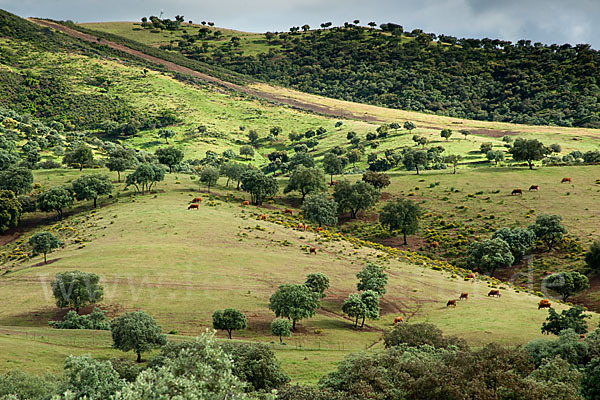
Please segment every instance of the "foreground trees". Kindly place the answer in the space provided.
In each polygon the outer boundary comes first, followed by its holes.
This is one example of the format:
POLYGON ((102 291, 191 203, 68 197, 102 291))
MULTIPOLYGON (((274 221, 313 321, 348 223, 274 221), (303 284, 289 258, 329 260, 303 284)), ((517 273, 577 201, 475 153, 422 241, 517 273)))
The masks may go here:
POLYGON ((58 307, 73 307, 78 314, 80 309, 86 305, 96 303, 103 299, 103 288, 99 283, 99 276, 92 273, 87 273, 75 270, 56 274, 55 280, 50 285, 58 307))
POLYGON ((143 311, 127 312, 111 321, 111 333, 113 341, 113 347, 124 352, 133 351, 137 354, 137 362, 141 362, 141 354, 149 351, 155 348, 166 344, 166 336, 161 333, 161 327, 157 325, 154 319, 143 311))
POLYGON ((30 192, 33 186, 33 175, 30 169, 19 167, 12 167, 4 171, 0 171, 0 190, 10 190, 16 195, 24 194, 30 192))
POLYGON ((279 337, 281 343, 283 342, 282 337, 291 337, 292 324, 289 320, 285 319, 276 319, 270 324, 272 334, 279 337))

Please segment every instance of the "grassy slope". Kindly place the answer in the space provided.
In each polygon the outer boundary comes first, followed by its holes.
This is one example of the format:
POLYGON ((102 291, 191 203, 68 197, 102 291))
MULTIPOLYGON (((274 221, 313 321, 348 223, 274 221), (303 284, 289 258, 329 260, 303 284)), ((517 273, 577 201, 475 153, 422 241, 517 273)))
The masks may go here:
MULTIPOLYGON (((141 308, 155 316, 166 332, 175 330, 184 335, 195 336, 210 327, 212 311, 229 306, 241 309, 248 317, 249 329, 234 335, 245 340, 273 341, 267 328, 274 315, 268 310, 268 299, 280 283, 302 281, 307 273, 320 271, 330 276, 331 286, 323 308, 314 318, 301 322, 299 332, 289 339, 287 347, 274 346, 287 371, 298 381, 314 381, 349 352, 380 345, 381 332, 389 327, 395 316, 416 313, 411 320, 434 322, 448 333, 464 336, 474 346, 494 340, 506 344, 523 343, 540 335, 539 328, 547 312, 536 310, 537 297, 505 290, 502 299, 487 298, 488 285, 483 282, 465 282, 433 270, 392 260, 387 264, 390 280, 382 306, 384 313, 379 321, 369 322, 367 329, 356 333, 340 312, 341 302, 354 290, 355 275, 365 262, 380 260, 374 250, 358 249, 344 242, 320 241, 314 233, 291 230, 270 222, 257 221, 252 208, 240 209, 238 198, 225 203, 223 195, 211 208, 206 197, 199 211, 188 211, 186 207, 192 195, 196 195, 195 186, 188 178, 171 175, 158 188, 161 192, 156 195, 130 197, 125 194, 118 201, 106 200, 104 206, 95 213, 86 212, 71 217, 62 225, 76 228, 76 237, 84 240, 84 247, 72 239, 66 239, 67 246, 50 255, 51 264, 39 266, 39 256, 16 267, 14 271, 0 278, 0 354, 0 368, 4 370, 17 366, 39 372, 60 370, 64 355, 72 353, 91 353, 103 357, 120 355, 111 349, 108 335, 89 332, 57 331, 44 327, 58 312, 49 293, 49 283, 55 273, 73 268, 100 274, 105 288, 103 306, 114 313, 141 308), (470 291, 472 299, 453 309, 445 309, 445 302, 462 291, 470 291), (303 246, 315 245, 321 249, 317 256, 309 256, 303 246), (18 357, 14 348, 26 347, 26 357, 18 357), (254 229, 258 225, 266 230, 254 229)), ((36 181, 46 187, 73 179, 79 173, 44 171, 36 174, 36 181)), ((262 210, 276 216, 277 210, 262 210)))

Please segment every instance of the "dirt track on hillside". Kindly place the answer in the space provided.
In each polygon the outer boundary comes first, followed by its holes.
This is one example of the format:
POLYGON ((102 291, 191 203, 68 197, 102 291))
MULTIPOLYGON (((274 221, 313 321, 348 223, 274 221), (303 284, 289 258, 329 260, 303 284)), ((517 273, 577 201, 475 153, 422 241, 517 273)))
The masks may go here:
POLYGON ((166 60, 161 59, 123 45, 87 34, 57 23, 45 20, 35 19, 30 19, 30 21, 43 26, 54 29, 70 36, 75 37, 88 42, 105 45, 111 48, 134 56, 145 60, 154 64, 161 65, 170 71, 184 74, 243 93, 261 98, 273 103, 287 105, 297 109, 325 115, 372 122, 381 121, 377 118, 369 115, 357 115, 349 111, 338 107, 334 108, 322 106, 285 97, 225 81, 166 60))

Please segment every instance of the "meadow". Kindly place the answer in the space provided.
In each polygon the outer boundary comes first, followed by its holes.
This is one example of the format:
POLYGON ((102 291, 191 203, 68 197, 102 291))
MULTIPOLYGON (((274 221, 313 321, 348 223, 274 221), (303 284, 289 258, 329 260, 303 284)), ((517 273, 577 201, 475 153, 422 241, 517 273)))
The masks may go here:
MULTIPOLYGON (((268 309, 268 298, 281 283, 301 283, 309 272, 322 272, 330 277, 331 286, 316 317, 300 322, 298 331, 284 345, 271 344, 286 371, 298 382, 314 382, 348 353, 380 347, 382 333, 391 328, 394 316, 402 315, 411 322, 432 322, 449 334, 459 335, 476 347, 492 341, 508 345, 523 343, 541 336, 540 327, 547 313, 535 307, 540 297, 518 292, 503 285, 503 298, 497 299, 486 295, 490 287, 487 281, 466 281, 450 272, 435 271, 429 266, 417 265, 387 257, 379 251, 308 232, 291 229, 283 224, 258 220, 258 214, 266 212, 274 222, 282 218, 281 199, 260 209, 239 207, 244 193, 226 190, 221 184, 210 196, 187 175, 172 174, 158 186, 155 194, 141 196, 122 189, 111 199, 101 200, 99 209, 91 210, 89 204, 82 204, 65 220, 53 226, 67 245, 49 255, 48 264, 40 263, 40 256, 19 262, 5 263, 0 281, 0 368, 6 370, 17 367, 37 372, 59 372, 65 355, 89 353, 102 358, 117 357, 135 358, 133 354, 123 354, 110 348, 110 337, 107 333, 60 331, 47 327, 47 322, 65 314, 54 305, 49 285, 56 272, 77 269, 98 274, 105 289, 104 299, 100 305, 111 317, 126 311, 142 309, 155 317, 171 340, 180 340, 197 335, 211 327, 211 315, 215 310, 230 307, 241 309, 250 321, 248 329, 233 334, 235 339, 273 343, 279 341, 270 335, 268 325, 275 316, 268 309), (387 293, 382 300, 381 320, 368 321, 364 329, 355 330, 341 311, 341 304, 349 293, 355 292, 356 274, 368 262, 383 263, 389 276, 387 293), (472 297, 455 308, 446 308, 444 303, 465 290, 472 297), (200 194, 204 199, 199 211, 186 209, 191 197, 200 194), (308 245, 320 248, 317 256, 308 254, 308 245), (26 348, 24 357, 17 355, 17 348, 26 348)), ((37 172, 34 180, 46 188, 70 181, 80 174, 76 171, 55 170, 37 172)), ((5 248, 22 247, 26 234, 5 248)), ((40 215, 32 214, 23 221, 27 227, 27 218, 38 219, 40 215)), ((402 186, 400 178, 394 185, 402 186)))

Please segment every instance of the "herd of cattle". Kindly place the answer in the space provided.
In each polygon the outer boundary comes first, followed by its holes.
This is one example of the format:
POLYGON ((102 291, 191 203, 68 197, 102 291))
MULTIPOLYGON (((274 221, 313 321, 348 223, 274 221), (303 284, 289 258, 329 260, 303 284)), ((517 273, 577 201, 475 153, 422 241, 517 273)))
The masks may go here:
MULTIPOLYGON (((523 195, 523 193, 522 189, 514 189, 511 194, 512 195, 523 195)), ((568 177, 566 177, 561 180, 561 183, 572 183, 572 178, 568 177)), ((539 191, 539 185, 531 185, 529 189, 529 191, 539 191)))

